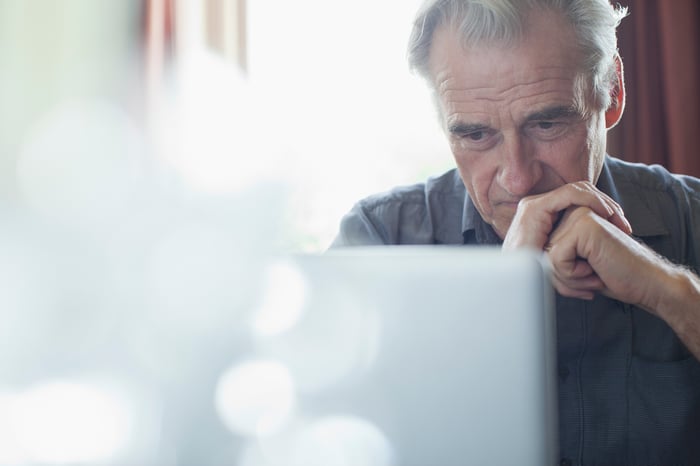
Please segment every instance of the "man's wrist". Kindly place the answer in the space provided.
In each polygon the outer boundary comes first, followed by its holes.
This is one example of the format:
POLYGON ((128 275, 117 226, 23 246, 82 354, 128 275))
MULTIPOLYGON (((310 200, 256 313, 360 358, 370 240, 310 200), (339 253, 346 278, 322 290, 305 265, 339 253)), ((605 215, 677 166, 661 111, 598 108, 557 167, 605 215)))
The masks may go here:
POLYGON ((660 281, 660 293, 658 299, 651 303, 650 311, 664 320, 680 335, 687 333, 687 326, 697 319, 697 314, 700 310, 700 279, 691 271, 682 267, 665 264, 664 280, 660 281))

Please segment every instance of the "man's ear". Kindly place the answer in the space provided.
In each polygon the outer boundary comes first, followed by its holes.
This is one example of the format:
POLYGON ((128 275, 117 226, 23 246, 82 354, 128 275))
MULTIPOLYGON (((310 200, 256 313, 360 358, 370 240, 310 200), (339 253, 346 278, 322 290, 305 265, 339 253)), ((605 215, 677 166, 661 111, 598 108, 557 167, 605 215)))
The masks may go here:
POLYGON ((616 69, 616 78, 611 89, 611 101, 609 107, 606 109, 605 114, 606 128, 610 129, 618 123, 623 113, 625 105, 625 95, 624 78, 623 63, 618 53, 614 57, 616 69))

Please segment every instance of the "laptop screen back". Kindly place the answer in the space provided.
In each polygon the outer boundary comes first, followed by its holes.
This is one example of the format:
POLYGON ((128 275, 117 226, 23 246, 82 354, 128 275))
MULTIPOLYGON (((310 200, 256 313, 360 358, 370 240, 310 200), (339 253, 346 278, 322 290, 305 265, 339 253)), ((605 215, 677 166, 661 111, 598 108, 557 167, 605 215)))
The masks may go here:
POLYGON ((544 266, 534 253, 505 254, 496 249, 459 247, 374 247, 336 250, 320 255, 300 255, 294 261, 306 281, 308 294, 302 315, 292 329, 258 344, 259 353, 284 363, 293 376, 298 398, 295 406, 297 423, 280 431, 297 430, 295 435, 262 436, 261 448, 267 452, 269 463, 356 465, 425 465, 504 464, 533 465, 555 464, 557 457, 557 427, 555 367, 555 324, 551 291, 544 266), (274 458, 274 451, 283 451, 284 459, 274 458))

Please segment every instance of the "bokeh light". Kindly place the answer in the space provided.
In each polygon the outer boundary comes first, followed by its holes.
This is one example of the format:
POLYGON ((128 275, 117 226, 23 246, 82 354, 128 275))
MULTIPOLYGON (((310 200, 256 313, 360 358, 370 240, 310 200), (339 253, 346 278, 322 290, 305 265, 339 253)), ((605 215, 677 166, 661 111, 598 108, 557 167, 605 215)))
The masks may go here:
POLYGON ((322 290, 318 289, 311 290, 304 312, 296 325, 284 333, 268 337, 257 336, 257 350, 265 356, 281 361, 288 367, 294 378, 299 391, 307 393, 318 392, 363 372, 370 368, 375 360, 381 337, 381 318, 375 308, 338 287, 328 287, 322 290))
POLYGON ((14 423, 15 417, 15 411, 17 396, 10 391, 0 391, 0 465, 10 465, 21 464, 28 460, 27 454, 21 446, 17 434, 17 430, 14 423))
POLYGON ((17 440, 22 449, 34 461, 42 463, 83 463, 109 460, 116 456, 126 445, 130 436, 132 417, 129 405, 115 394, 98 387, 70 381, 53 381, 40 384, 18 395, 12 410, 12 422, 17 440))
POLYGON ((333 416, 318 420, 310 425, 300 435, 292 464, 296 466, 387 466, 394 464, 394 455, 391 445, 383 432, 375 425, 369 421, 358 417, 350 416, 333 416))
POLYGON ((390 466, 397 464, 395 452, 389 440, 379 427, 367 419, 350 415, 333 415, 315 419, 301 420, 277 435, 260 439, 255 442, 251 442, 241 456, 239 466, 390 466))
POLYGON ((82 225, 99 226, 107 222, 111 225, 126 214, 131 201, 134 197, 138 198, 145 152, 143 139, 134 123, 122 109, 105 99, 83 99, 63 103, 42 116, 30 131, 21 149, 17 163, 17 179, 21 193, 31 207, 52 219, 82 225))
POLYGON ((302 315, 307 298, 308 288, 304 277, 296 267, 288 262, 277 262, 269 265, 267 271, 263 286, 264 294, 262 301, 255 314, 253 324, 255 331, 262 336, 273 336, 285 332, 294 326, 302 315))
POLYGON ((283 157, 283 145, 280 139, 266 134, 261 114, 263 110, 258 104, 263 98, 256 95, 254 90, 241 72, 234 64, 225 62, 207 50, 194 48, 182 57, 175 84, 176 93, 166 101, 167 105, 156 110, 152 131, 158 158, 164 165, 175 170, 189 188, 199 192, 215 194, 237 193, 250 188, 261 182, 271 180, 282 182, 285 168, 294 162, 283 157))
POLYGON ((279 430, 290 418, 296 406, 296 397, 293 380, 285 366, 273 361, 249 361, 233 367, 222 375, 217 385, 215 402, 218 413, 225 424, 233 433, 246 436, 269 435, 279 430))

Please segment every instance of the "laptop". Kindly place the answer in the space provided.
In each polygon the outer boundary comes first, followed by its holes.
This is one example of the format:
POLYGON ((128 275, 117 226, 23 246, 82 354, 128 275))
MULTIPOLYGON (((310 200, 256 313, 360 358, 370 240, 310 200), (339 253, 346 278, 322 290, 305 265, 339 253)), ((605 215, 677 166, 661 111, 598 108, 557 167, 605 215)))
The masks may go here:
POLYGON ((546 265, 536 252, 503 253, 498 248, 434 246, 382 246, 332 250, 322 254, 304 254, 293 257, 293 263, 303 278, 306 290, 303 311, 289 330, 258 343, 257 352, 288 367, 296 389, 295 420, 275 434, 261 436, 256 449, 259 459, 242 464, 422 466, 431 465, 552 465, 558 462, 555 321, 553 298, 546 265))
MULTIPOLYGON (((87 314, 71 315, 46 310, 46 321, 73 330, 61 337, 58 327, 48 327, 59 339, 37 327, 27 335, 47 335, 48 340, 21 335, 13 354, 42 356, 20 359, 24 373, 7 371, 0 392, 0 464, 80 463, 113 465, 360 466, 542 465, 557 463, 554 315, 546 268, 536 253, 505 254, 489 248, 404 246, 341 249, 319 254, 296 255, 270 264, 264 282, 253 270, 247 284, 260 300, 241 300, 240 310, 211 300, 183 315, 171 307, 137 308, 138 313, 113 312, 110 306, 94 316, 107 324, 84 324, 87 314)), ((116 303, 130 303, 120 291, 115 289, 116 303)), ((236 281, 236 293, 246 294, 244 285, 236 281)))

